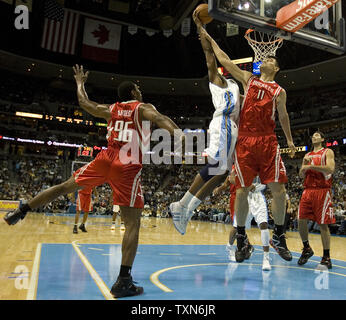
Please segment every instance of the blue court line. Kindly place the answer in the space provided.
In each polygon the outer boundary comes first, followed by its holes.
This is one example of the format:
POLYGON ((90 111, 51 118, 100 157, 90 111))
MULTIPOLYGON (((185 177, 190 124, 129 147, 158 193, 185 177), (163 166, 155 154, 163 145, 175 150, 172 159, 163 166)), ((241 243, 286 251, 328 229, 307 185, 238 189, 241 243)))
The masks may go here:
POLYGON ((86 269, 71 244, 42 244, 38 283, 36 299, 41 300, 104 300, 104 297, 86 269))
MULTIPOLYGON (((224 245, 140 245, 137 253, 132 272, 133 279, 140 285, 144 287, 144 294, 136 297, 122 298, 126 300, 215 300, 232 299, 273 300, 346 300, 346 262, 333 259, 333 268, 327 272, 315 271, 320 259, 317 255, 313 257, 303 266, 298 266, 297 261, 301 253, 292 252, 294 259, 290 262, 284 261, 271 249, 271 259, 272 271, 263 273, 261 269, 262 261, 261 246, 255 246, 256 251, 250 259, 241 263, 229 262, 227 256, 224 245), (154 273, 160 273, 156 281, 150 278, 154 273), (165 291, 159 285, 160 283, 171 290, 165 291)), ((37 299, 104 299, 104 297, 88 273, 70 244, 43 244, 42 249, 40 272, 37 293, 37 299)), ((79 248, 109 289, 116 280, 120 268, 121 258, 121 245, 99 244, 79 244, 79 248)))

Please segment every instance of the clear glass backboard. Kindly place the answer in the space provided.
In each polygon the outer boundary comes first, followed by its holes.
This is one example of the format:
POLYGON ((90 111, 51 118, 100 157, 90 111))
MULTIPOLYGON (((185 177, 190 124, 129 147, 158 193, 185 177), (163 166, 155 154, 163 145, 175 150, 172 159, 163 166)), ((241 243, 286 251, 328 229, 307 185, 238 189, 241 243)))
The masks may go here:
MULTIPOLYGON (((276 15, 279 9, 293 2, 286 0, 208 0, 209 13, 214 19, 234 24, 244 28, 250 28, 259 31, 279 36, 285 39, 340 55, 345 53, 345 21, 342 15, 342 0, 340 0, 322 14, 299 30, 293 33, 282 30, 276 27, 276 15)), ((302 2, 306 0, 298 0, 302 2)))

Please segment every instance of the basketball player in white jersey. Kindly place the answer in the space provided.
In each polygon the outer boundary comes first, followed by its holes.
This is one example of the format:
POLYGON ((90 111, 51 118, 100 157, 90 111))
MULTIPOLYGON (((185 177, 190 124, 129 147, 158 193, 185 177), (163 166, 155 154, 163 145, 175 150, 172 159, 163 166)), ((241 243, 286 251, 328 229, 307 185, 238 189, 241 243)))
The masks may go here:
POLYGON ((114 231, 115 229, 116 219, 118 215, 119 215, 121 222, 120 231, 125 231, 125 226, 123 221, 121 217, 120 209, 119 205, 115 205, 114 203, 113 208, 112 223, 111 227, 111 231, 114 231))
MULTIPOLYGON (((169 204, 173 219, 174 226, 183 236, 186 231, 187 224, 193 214, 193 212, 206 197, 211 194, 215 187, 222 183, 228 174, 228 170, 232 165, 232 159, 238 133, 237 123, 239 115, 240 99, 239 87, 234 80, 227 80, 218 72, 216 60, 209 42, 204 40, 201 43, 206 59, 208 70, 209 82, 209 86, 215 111, 209 127, 210 135, 210 142, 209 146, 205 151, 208 156, 208 164, 199 172, 190 188, 180 201, 169 204)), ((197 26, 198 34, 203 27, 201 22, 194 13, 193 18, 197 26)))
MULTIPOLYGON (((265 196, 262 192, 266 189, 266 185, 262 184, 258 176, 253 181, 248 197, 249 209, 247 216, 245 225, 246 229, 250 229, 252 219, 254 218, 261 231, 261 240, 263 247, 263 254, 262 271, 270 271, 271 269, 269 254, 269 247, 270 235, 268 227, 268 213, 265 196)), ((237 226, 236 215, 234 215, 233 226, 231 229, 229 237, 229 242, 226 247, 229 252, 229 257, 231 261, 236 261, 235 254, 235 249, 233 245, 237 231, 237 226)), ((230 184, 236 185, 234 170, 231 174, 225 181, 224 184, 214 191, 214 195, 218 195, 223 191, 229 188, 230 184)), ((249 243, 246 259, 250 257, 254 247, 249 243)))

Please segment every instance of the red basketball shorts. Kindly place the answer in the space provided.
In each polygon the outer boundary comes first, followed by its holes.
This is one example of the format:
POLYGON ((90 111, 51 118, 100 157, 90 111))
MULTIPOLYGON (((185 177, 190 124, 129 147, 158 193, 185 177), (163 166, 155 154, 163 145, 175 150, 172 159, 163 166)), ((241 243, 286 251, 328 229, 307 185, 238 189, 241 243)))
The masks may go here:
POLYGON ((76 210, 78 211, 82 211, 85 213, 89 212, 93 210, 92 201, 92 189, 89 189, 85 188, 83 189, 78 191, 78 194, 76 202, 76 210))
POLYGON ((107 183, 109 184, 113 191, 113 199, 116 201, 112 204, 123 206, 138 208, 143 208, 144 204, 141 186, 141 178, 142 164, 122 164, 119 158, 119 150, 109 148, 100 152, 95 159, 78 170, 74 174, 75 182, 82 187, 91 188, 107 183))
POLYGON ((230 196, 230 216, 233 223, 235 210, 235 205, 236 194, 235 193, 231 193, 230 196))
POLYGON ((305 219, 312 220, 319 224, 330 224, 335 223, 335 218, 333 210, 331 194, 330 189, 305 189, 300 200, 298 212, 298 219, 305 219))
POLYGON ((234 156, 234 162, 236 173, 236 187, 249 187, 257 175, 259 176, 262 184, 267 184, 272 182, 287 183, 288 179, 287 179, 285 166, 281 158, 279 146, 275 135, 261 136, 242 136, 241 134, 238 138, 234 156))

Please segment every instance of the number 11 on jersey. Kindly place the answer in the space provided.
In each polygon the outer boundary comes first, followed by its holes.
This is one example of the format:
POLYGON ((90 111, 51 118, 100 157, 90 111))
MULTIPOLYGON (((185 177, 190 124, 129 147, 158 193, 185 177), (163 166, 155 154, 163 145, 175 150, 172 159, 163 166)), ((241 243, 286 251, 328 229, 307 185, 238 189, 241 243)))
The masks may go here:
POLYGON ((259 90, 258 93, 257 98, 258 100, 262 100, 264 96, 265 92, 265 90, 259 90))

